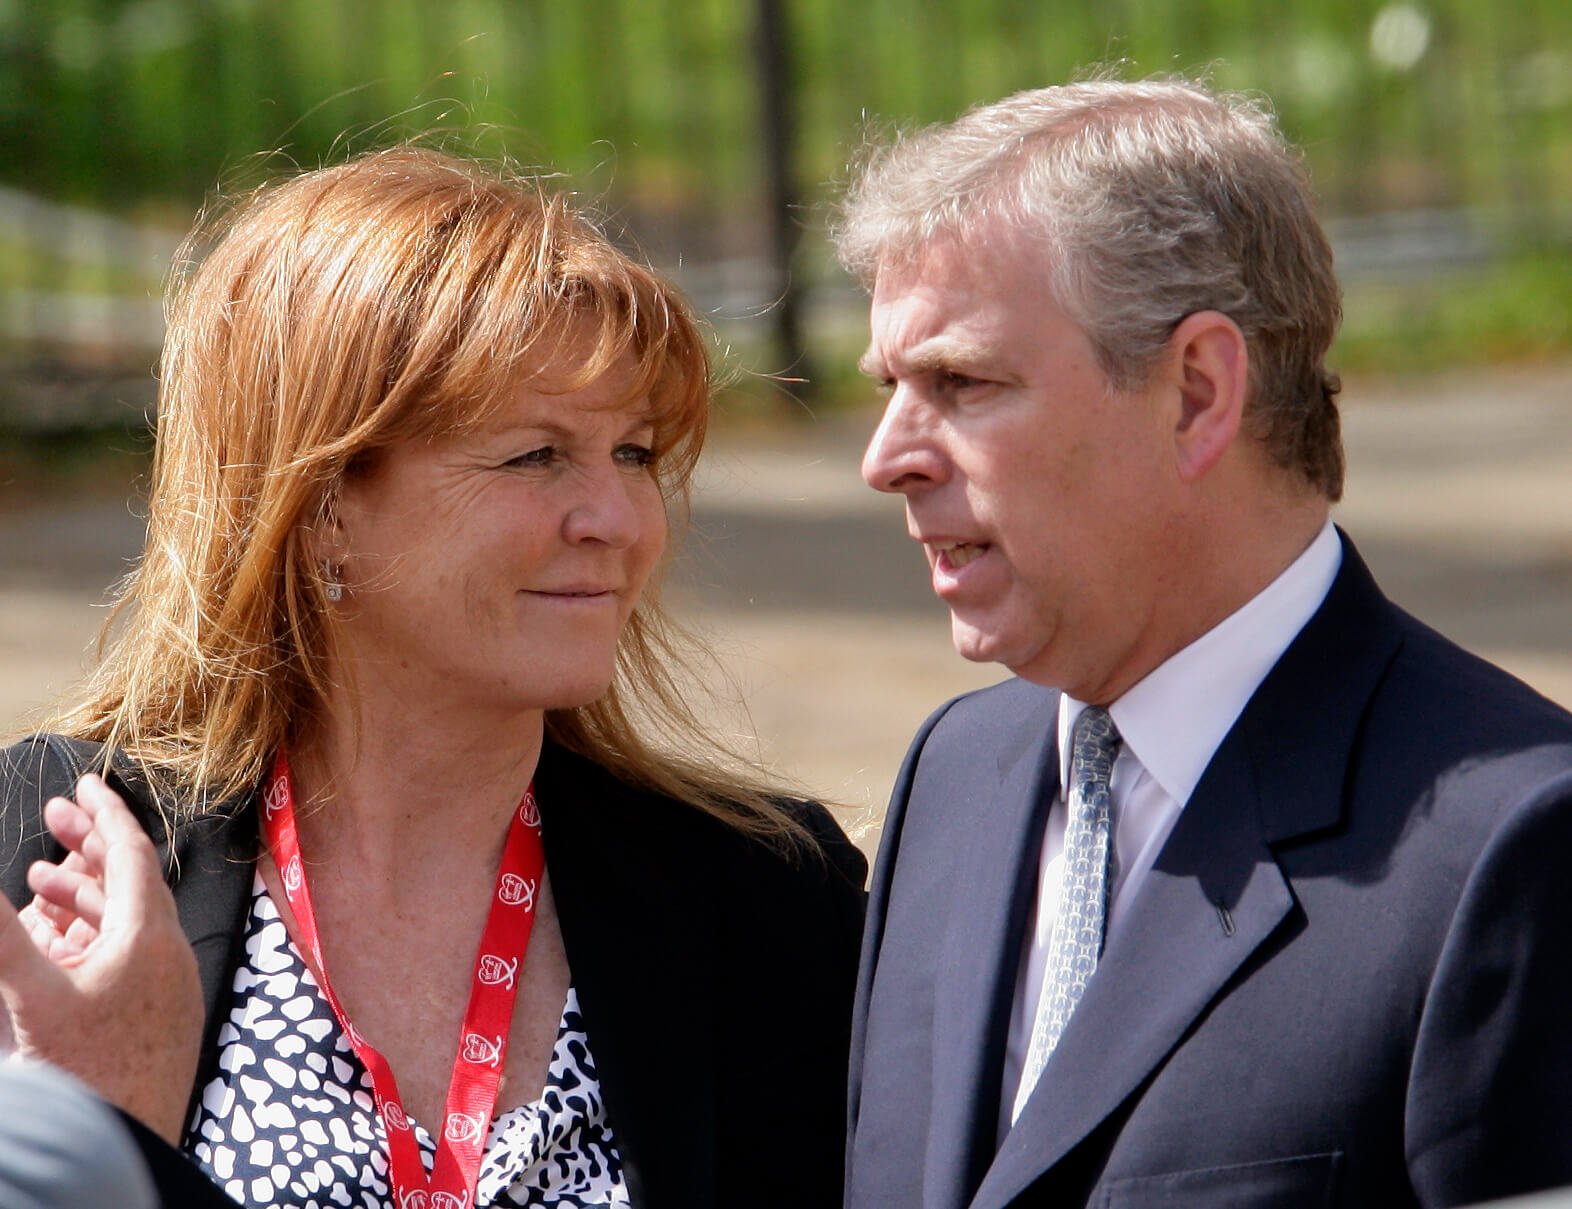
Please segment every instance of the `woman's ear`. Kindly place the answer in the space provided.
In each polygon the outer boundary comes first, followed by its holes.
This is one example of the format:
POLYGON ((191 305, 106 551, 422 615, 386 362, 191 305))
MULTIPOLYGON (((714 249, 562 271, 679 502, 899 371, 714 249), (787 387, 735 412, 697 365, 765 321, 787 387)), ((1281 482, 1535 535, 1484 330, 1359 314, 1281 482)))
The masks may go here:
POLYGON ((345 529, 339 517, 339 491, 336 483, 325 491, 315 510, 315 518, 307 525, 305 534, 308 550, 313 563, 320 567, 340 568, 349 552, 345 529))
POLYGON ((1171 361, 1178 375, 1180 407, 1173 434, 1180 477, 1184 482, 1196 482, 1214 468, 1239 435, 1248 396, 1248 350, 1243 333, 1229 317, 1213 310, 1191 313, 1179 323, 1170 339, 1171 361))

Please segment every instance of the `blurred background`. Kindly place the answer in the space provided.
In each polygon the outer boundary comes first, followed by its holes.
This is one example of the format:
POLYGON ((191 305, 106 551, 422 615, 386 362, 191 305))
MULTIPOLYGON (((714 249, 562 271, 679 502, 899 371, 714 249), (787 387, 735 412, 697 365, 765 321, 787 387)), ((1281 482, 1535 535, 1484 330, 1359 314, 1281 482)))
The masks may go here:
MULTIPOLYGON (((181 233, 207 198, 410 135, 562 172, 629 243, 680 280, 712 323, 724 377, 717 436, 674 589, 748 700, 763 754, 818 792, 877 810, 911 729, 946 695, 999 676, 957 660, 896 506, 859 486, 855 466, 875 405, 851 368, 863 338, 863 299, 833 264, 823 233, 826 209, 864 132, 952 117, 970 104, 1119 61, 1124 75, 1204 71, 1217 85, 1264 92, 1308 157, 1347 288, 1347 321, 1334 360, 1346 373, 1351 480, 1342 516, 1396 599, 1562 700, 1572 703, 1572 4, 1538 0, 678 0, 0 0, 0 729, 15 733, 78 674, 108 586, 138 547, 137 483, 145 471, 164 274, 181 233)), ((721 708, 716 721, 750 739, 744 714, 721 708)))

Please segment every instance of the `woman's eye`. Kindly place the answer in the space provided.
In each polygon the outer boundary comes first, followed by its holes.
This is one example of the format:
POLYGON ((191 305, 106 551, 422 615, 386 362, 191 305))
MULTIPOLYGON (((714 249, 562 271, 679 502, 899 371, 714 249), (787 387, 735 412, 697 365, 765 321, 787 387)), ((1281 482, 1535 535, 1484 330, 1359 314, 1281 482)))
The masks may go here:
POLYGON ((558 452, 555 446, 544 446, 516 456, 507 460, 503 465, 517 467, 541 467, 548 466, 556 460, 558 452))
POLYGON ((649 447, 632 443, 619 445, 614 453, 618 462, 625 466, 635 468, 647 468, 653 465, 656 460, 655 451, 649 447))

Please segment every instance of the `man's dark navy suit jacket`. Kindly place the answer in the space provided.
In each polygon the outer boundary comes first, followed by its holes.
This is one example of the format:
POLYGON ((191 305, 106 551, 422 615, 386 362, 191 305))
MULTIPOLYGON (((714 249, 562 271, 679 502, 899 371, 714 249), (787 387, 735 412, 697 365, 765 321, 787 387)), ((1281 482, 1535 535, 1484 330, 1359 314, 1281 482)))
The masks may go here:
POLYGON ((847 1209, 1000 1209, 1004 1206, 1196 1207, 1451 1206, 1572 1182, 1572 716, 1433 633, 1386 601, 1346 539, 1343 566, 1326 600, 1260 687, 1216 753, 1103 959, 1027 1107, 997 1147, 1004 1039, 1036 874, 1045 811, 1058 789, 1054 691, 1018 681, 959 698, 939 711, 917 736, 896 787, 873 884, 853 1042, 847 1209))

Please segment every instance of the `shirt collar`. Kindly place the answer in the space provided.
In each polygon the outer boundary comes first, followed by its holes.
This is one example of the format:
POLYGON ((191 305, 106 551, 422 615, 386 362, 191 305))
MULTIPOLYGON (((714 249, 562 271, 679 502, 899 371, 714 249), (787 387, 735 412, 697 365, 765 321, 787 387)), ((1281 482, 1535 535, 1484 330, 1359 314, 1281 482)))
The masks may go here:
MULTIPOLYGON (((1325 598, 1342 563, 1342 545, 1330 519, 1308 548, 1261 592, 1205 634, 1169 658, 1108 707, 1128 751, 1176 803, 1186 804, 1215 752, 1262 681, 1325 598)), ((1058 728, 1061 786, 1069 784, 1070 739, 1075 720, 1087 705, 1061 693, 1058 728)))

